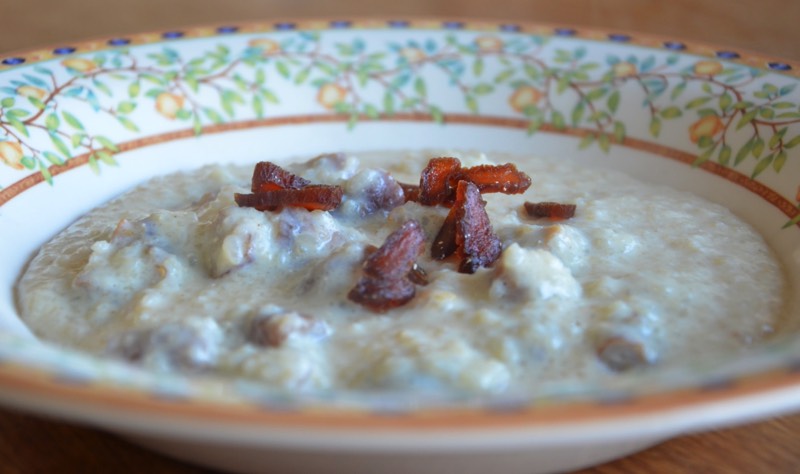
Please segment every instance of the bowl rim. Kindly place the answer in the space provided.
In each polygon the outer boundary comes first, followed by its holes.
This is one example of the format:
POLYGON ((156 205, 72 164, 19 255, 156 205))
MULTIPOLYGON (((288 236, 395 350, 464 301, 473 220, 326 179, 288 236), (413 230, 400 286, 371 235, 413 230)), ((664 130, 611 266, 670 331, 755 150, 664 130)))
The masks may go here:
MULTIPOLYGON (((30 367, 23 362, 4 360, 0 362, 0 386, 20 396, 12 403, 24 408, 34 407, 39 399, 57 399, 61 407, 54 409, 60 416, 89 419, 84 415, 70 414, 71 408, 118 410, 148 419, 172 419, 251 427, 287 427, 323 430, 388 430, 394 432, 453 430, 474 430, 518 428, 546 430, 555 426, 600 423, 623 420, 639 420, 682 412, 701 414, 712 406, 727 403, 741 403, 773 396, 780 402, 736 415, 742 418, 758 414, 776 414, 800 407, 800 364, 748 374, 703 386, 676 389, 613 400, 550 400, 522 406, 491 408, 423 408, 392 416, 382 413, 320 405, 294 411, 243 403, 227 403, 199 398, 184 400, 154 396, 145 390, 130 389, 105 381, 82 383, 60 379, 45 368, 30 367)), ((800 62, 752 52, 739 48, 732 50, 709 43, 616 29, 578 26, 573 27, 532 21, 511 21, 448 17, 398 15, 397 20, 407 22, 406 30, 444 30, 449 22, 462 24, 457 31, 502 33, 509 24, 517 28, 514 32, 558 37, 560 29, 571 31, 570 38, 614 44, 611 35, 627 38, 622 44, 664 50, 667 43, 678 41, 684 47, 675 54, 716 58, 719 51, 735 51, 736 57, 722 60, 800 79, 800 62), (770 64, 787 65, 789 70, 768 69, 770 64)), ((365 17, 348 15, 346 20, 335 17, 274 19, 228 23, 237 25, 232 34, 267 34, 281 30, 279 24, 293 24, 296 30, 331 30, 334 22, 348 21, 348 28, 361 30, 390 29, 391 16, 365 17)), ((208 24, 177 29, 154 31, 126 35, 129 47, 171 41, 162 35, 170 31, 182 31, 178 40, 219 37, 225 36, 218 25, 208 24)), ((62 45, 0 53, 0 74, 18 67, 56 59, 54 51, 62 45), (6 64, 7 59, 22 58, 21 64, 6 64)), ((116 38, 103 36, 69 43, 72 55, 114 48, 108 43, 116 38)), ((182 138, 181 131, 152 135, 120 144, 123 151, 182 138)), ((0 206, 37 182, 38 175, 30 175, 1 191, 0 206)), ((207 133, 219 133, 241 127, 241 122, 203 127, 207 133)), ((343 120, 337 117, 308 116, 312 122, 343 120)), ((716 423, 730 423, 737 417, 716 414, 716 423)), ((58 170, 62 172, 85 163, 76 160, 58 170)), ((686 427, 699 425, 699 420, 687 422, 686 427)), ((261 119, 255 127, 268 126, 261 119)), ((644 144, 648 141, 630 139, 644 144)))

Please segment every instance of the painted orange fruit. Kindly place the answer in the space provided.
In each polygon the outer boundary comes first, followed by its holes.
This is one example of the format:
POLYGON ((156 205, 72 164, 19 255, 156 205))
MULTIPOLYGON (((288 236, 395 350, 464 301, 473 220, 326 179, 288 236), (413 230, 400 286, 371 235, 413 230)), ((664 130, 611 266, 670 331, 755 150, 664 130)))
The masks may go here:
POLYGON ((23 157, 23 153, 21 145, 18 142, 4 141, 0 143, 0 161, 15 169, 23 169, 24 167, 21 163, 23 157))
POLYGON ((175 119, 178 111, 182 109, 185 101, 184 97, 179 95, 167 92, 163 92, 156 97, 156 109, 159 114, 169 119, 175 119))
POLYGON ((690 140, 696 144, 702 137, 713 137, 724 129, 724 125, 721 119, 715 115, 707 115, 692 124, 689 128, 690 140))
POLYGON ((523 113, 528 107, 536 105, 543 97, 542 91, 532 86, 521 86, 516 89, 509 99, 509 103, 512 108, 519 113, 523 113))

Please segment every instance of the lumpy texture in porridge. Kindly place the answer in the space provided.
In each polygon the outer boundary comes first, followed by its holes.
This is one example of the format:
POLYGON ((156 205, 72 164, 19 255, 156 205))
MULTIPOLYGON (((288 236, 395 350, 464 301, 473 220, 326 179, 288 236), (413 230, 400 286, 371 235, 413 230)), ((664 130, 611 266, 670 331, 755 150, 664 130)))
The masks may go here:
POLYGON ((441 153, 327 154, 286 168, 309 181, 343 187, 343 203, 332 212, 294 208, 263 212, 235 205, 234 193, 248 193, 253 167, 206 167, 193 172, 156 179, 87 214, 41 249, 19 282, 18 295, 24 321, 43 339, 129 361, 155 370, 229 376, 292 390, 402 390, 495 393, 513 390, 533 391, 551 381, 593 381, 681 364, 711 354, 735 354, 770 335, 778 326, 784 284, 781 270, 760 236, 722 207, 681 192, 645 184, 613 172, 582 168, 558 160, 455 152, 465 166, 511 162, 530 175, 534 184, 522 195, 485 194, 486 209, 503 249, 497 262, 472 274, 458 273, 456 262, 431 260, 429 248, 449 209, 404 202, 399 182, 416 183, 429 158, 441 153), (417 262, 427 273, 428 285, 416 286, 416 296, 403 306, 379 314, 349 300, 347 296, 360 277, 366 252, 412 218, 422 224, 427 247, 417 262), (527 217, 523 202, 552 201, 577 204, 576 217, 559 221, 527 217))

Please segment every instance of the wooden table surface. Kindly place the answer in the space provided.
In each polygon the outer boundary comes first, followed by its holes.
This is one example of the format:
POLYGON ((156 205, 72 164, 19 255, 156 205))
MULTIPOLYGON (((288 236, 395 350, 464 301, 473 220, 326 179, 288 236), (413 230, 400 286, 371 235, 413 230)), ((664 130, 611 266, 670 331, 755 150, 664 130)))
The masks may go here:
MULTIPOLYGON (((800 28, 795 24, 800 16, 800 0, 751 0, 732 2, 721 0, 559 0, 405 0, 399 3, 361 0, 228 0, 224 1, 202 0, 81 0, 56 2, 48 0, 0 0, 0 53, 51 45, 62 45, 88 38, 111 36, 197 24, 234 24, 238 21, 311 16, 340 19, 355 15, 474 17, 536 21, 574 27, 590 26, 619 31, 647 32, 675 39, 698 40, 742 50, 749 50, 796 60, 800 59, 800 28)), ((129 473, 169 473, 196 474, 212 472, 150 453, 102 431, 0 409, 0 473, 100 472, 129 473)), ((583 474, 662 473, 800 473, 800 414, 740 427, 681 437, 627 458, 579 472, 583 474)))

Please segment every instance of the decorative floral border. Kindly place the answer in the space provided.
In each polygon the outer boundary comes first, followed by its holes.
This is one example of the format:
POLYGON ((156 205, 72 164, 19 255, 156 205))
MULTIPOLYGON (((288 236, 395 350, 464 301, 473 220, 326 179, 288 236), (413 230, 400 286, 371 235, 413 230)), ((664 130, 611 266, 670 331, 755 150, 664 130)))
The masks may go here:
MULTIPOLYGON (((629 134, 657 141, 671 121, 681 123, 684 142, 697 154, 694 167, 713 161, 724 167, 740 169, 754 180, 764 172, 780 173, 800 140, 800 96, 796 91, 797 82, 753 67, 738 52, 714 50, 714 59, 696 59, 681 52, 710 53, 702 48, 675 41, 660 42, 661 51, 618 49, 601 56, 589 42, 560 43, 550 38, 597 38, 598 33, 565 28, 545 29, 554 36, 542 35, 543 27, 449 21, 434 24, 440 32, 467 30, 475 34, 434 34, 429 21, 394 21, 382 23, 373 21, 289 22, 241 27, 200 28, 94 42, 81 47, 58 47, 43 53, 7 57, 0 62, 10 69, 0 75, 0 163, 24 173, 35 171, 52 185, 54 172, 63 171, 66 163, 81 156, 96 173, 104 165, 115 165, 122 139, 143 134, 142 123, 149 121, 176 122, 201 134, 206 126, 282 114, 278 110, 289 88, 306 90, 317 99, 311 111, 346 117, 351 128, 361 121, 386 119, 399 114, 421 114, 443 123, 449 114, 466 112, 478 116, 508 116, 525 120, 530 135, 545 125, 554 130, 582 129, 581 148, 595 146, 607 153, 613 145, 623 143, 629 134), (359 32, 378 24, 383 28, 427 30, 384 45, 367 44, 359 32), (251 33, 247 42, 234 48, 220 41, 203 50, 181 49, 174 40, 251 33), (104 116, 117 126, 86 126, 87 121, 96 122, 104 116), (161 45, 145 55, 131 45, 161 45), (445 109, 442 102, 463 104, 460 110, 445 109), (333 35, 336 30, 354 30, 348 38, 333 35), (280 33, 265 36, 251 35, 266 30, 280 33), (646 121, 646 131, 633 129, 646 121), (13 75, 13 65, 22 73, 13 75)), ((800 188, 790 211, 785 227, 800 223, 800 188)), ((780 72, 797 71, 789 62, 766 61, 767 68, 780 72)), ((631 35, 609 34, 602 38, 607 43, 632 43, 631 35)))

